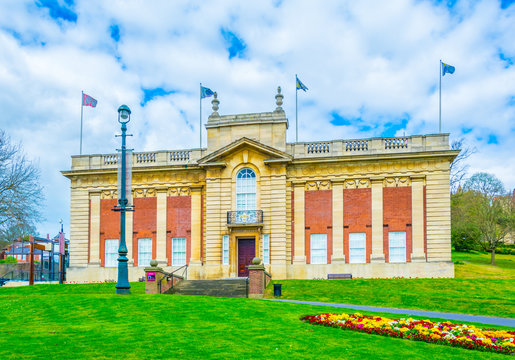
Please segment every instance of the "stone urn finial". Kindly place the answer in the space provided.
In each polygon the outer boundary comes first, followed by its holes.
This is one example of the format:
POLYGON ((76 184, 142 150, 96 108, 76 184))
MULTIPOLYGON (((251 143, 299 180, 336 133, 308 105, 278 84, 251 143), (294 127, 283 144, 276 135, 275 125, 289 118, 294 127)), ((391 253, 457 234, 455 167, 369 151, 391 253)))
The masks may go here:
POLYGON ((252 261, 253 264, 256 265, 260 265, 261 261, 262 260, 258 257, 254 257, 252 261))
POLYGON ((152 259, 150 262, 150 266, 153 267, 157 267, 158 263, 159 262, 155 259, 152 259))
POLYGON ((279 86, 277 90, 277 93, 275 97, 276 98, 276 102, 277 108, 274 110, 277 111, 282 111, 283 97, 284 97, 281 92, 281 87, 279 86))
POLYGON ((214 92, 214 97, 212 101, 211 100, 212 104, 213 114, 212 112, 211 116, 219 116, 218 111, 219 107, 219 103, 220 103, 217 97, 217 92, 214 92))

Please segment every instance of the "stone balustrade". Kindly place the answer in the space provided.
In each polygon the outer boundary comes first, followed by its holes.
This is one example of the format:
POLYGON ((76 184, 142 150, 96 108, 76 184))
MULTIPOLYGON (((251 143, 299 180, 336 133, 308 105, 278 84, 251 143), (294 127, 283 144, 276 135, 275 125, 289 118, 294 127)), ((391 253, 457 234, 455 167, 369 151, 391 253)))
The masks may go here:
MULTIPOLYGON (((350 156, 421 152, 449 150, 449 134, 435 134, 433 135, 396 137, 324 141, 316 142, 300 142, 286 144, 286 152, 290 154, 295 158, 350 156)), ((206 149, 187 149, 183 150, 177 150, 133 153, 132 167, 148 167, 196 164, 197 160, 206 155, 206 149)), ((96 154, 92 155, 72 156, 72 170, 117 169, 118 154, 96 154)))

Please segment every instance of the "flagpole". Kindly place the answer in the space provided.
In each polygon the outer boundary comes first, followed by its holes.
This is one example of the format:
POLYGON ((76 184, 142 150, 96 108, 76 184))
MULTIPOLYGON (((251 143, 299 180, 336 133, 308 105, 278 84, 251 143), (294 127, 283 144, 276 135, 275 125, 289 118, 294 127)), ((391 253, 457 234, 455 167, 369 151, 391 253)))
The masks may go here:
POLYGON ((297 82, 297 74, 295 74, 296 80, 295 79, 296 96, 296 142, 298 142, 298 101, 297 97, 298 99, 297 93, 298 95, 297 82))
POLYGON ((442 69, 442 62, 440 58, 439 75, 439 133, 441 133, 441 87, 442 69))
POLYGON ((82 142, 83 124, 83 111, 84 95, 82 90, 81 92, 81 118, 80 135, 80 155, 82 155, 82 142))
POLYGON ((200 136, 200 142, 199 147, 201 150, 202 146, 202 83, 200 83, 200 94, 199 98, 200 108, 199 130, 200 136))

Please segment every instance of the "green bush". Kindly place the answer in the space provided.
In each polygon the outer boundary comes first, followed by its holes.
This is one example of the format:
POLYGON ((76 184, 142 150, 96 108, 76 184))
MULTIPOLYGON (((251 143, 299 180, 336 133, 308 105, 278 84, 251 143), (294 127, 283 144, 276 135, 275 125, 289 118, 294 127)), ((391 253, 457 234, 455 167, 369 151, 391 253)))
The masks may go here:
POLYGON ((472 250, 476 250, 478 240, 480 236, 479 231, 475 225, 469 223, 461 222, 462 223, 453 224, 451 231, 451 242, 455 250, 461 252, 468 252, 472 250))
POLYGON ((495 251, 496 254, 515 255, 515 244, 511 244, 513 245, 503 245, 497 248, 495 251))
POLYGON ((12 256, 9 256, 5 259, 0 260, 0 263, 17 264, 18 263, 17 259, 12 256))

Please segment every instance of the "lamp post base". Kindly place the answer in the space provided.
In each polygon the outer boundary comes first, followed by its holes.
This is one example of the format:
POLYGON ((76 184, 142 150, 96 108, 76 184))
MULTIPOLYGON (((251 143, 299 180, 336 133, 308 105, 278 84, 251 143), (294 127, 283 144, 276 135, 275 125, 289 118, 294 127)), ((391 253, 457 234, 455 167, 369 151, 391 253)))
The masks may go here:
POLYGON ((130 290, 130 286, 129 288, 121 288, 117 287, 116 290, 116 294, 121 295, 129 295, 131 294, 130 290))

